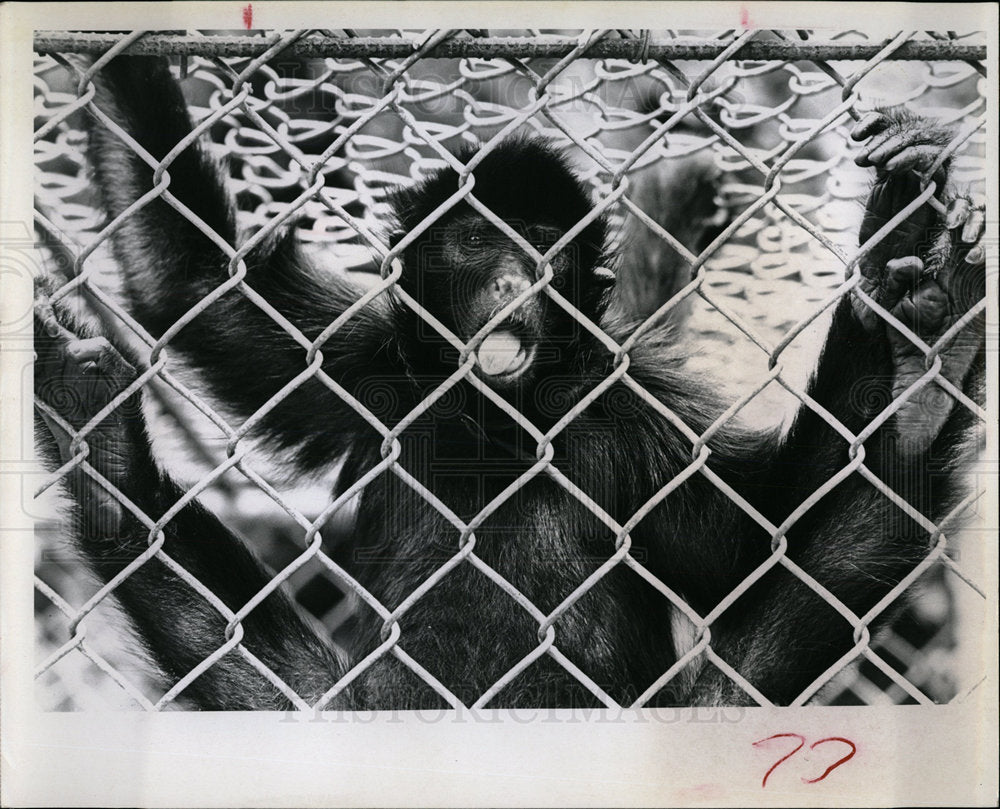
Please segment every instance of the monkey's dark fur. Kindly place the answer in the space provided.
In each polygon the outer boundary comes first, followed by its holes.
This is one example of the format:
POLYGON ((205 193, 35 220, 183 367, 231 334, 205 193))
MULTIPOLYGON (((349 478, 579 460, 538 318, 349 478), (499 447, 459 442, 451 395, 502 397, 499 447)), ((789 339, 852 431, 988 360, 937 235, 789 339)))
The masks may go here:
MULTIPOLYGON (((399 473, 389 469, 366 485, 360 502, 349 573, 392 612, 468 542, 449 517, 468 522, 523 475, 516 492, 475 525, 473 553, 548 616, 616 552, 616 534, 570 492, 574 486, 622 525, 695 461, 696 468, 629 531, 631 563, 617 565, 557 615, 552 647, 619 703, 632 703, 678 660, 677 610, 647 579, 655 577, 704 616, 772 554, 772 536, 712 480, 721 480, 775 526, 851 462, 848 442, 809 406, 802 406, 788 435, 752 434, 728 424, 712 436, 703 468, 667 410, 700 436, 727 406, 709 385, 684 374, 682 350, 664 328, 646 333, 628 353, 627 378, 612 383, 551 439, 555 476, 535 468, 538 444, 526 428, 467 380, 459 381, 397 436, 399 473), (441 502, 430 503, 411 484, 423 486, 441 502)), ((260 420, 259 432, 308 473, 346 456, 337 489, 342 492, 395 450, 355 407, 315 377, 285 389, 307 366, 307 350, 237 286, 175 333, 167 349, 193 365, 228 411, 243 420, 285 394, 260 420)), ((458 175, 446 169, 396 196, 392 243, 404 246, 399 285, 463 343, 536 280, 538 261, 462 201, 414 239, 402 242, 458 189, 458 175)), ((540 644, 539 620, 466 559, 407 607, 399 619, 398 647, 468 705, 540 644)), ((930 534, 856 471, 805 512, 787 531, 788 556, 858 615, 866 613, 926 555, 930 534)), ((711 624, 711 648, 768 699, 788 704, 852 646, 852 627, 822 598, 778 564, 711 624)), ((482 343, 473 375, 544 434, 615 371, 614 355, 544 289, 530 297, 482 343)), ((456 372, 461 352, 390 290, 353 315, 320 346, 326 375, 384 424, 393 429, 456 372)), ((228 258, 166 201, 158 198, 125 218, 111 240, 134 316, 157 337, 228 279, 228 258)), ((508 140, 475 167, 475 197, 542 253, 593 211, 589 195, 556 151, 535 140, 508 140)), ((856 436, 913 380, 907 353, 847 295, 840 305, 807 395, 856 436)), ((155 557, 117 587, 116 594, 170 683, 180 679, 226 641, 224 619, 155 557)), ((864 466, 930 519, 941 520, 961 496, 958 472, 975 430, 966 407, 952 406, 915 445, 890 420, 864 443, 864 466)), ((311 705, 386 639, 381 618, 365 606, 349 661, 339 660, 277 591, 244 618, 242 644, 311 705)), ((159 161, 191 130, 184 99, 163 60, 119 56, 97 75, 95 103, 159 161)), ((361 295, 340 277, 310 268, 288 230, 247 255, 245 284, 312 342, 361 295)), ((871 294, 931 341, 942 323, 899 278, 912 270, 890 262, 924 250, 925 278, 983 272, 962 262, 970 244, 959 243, 926 207, 912 217, 918 230, 870 253, 862 268, 871 294)), ((164 550, 236 612, 269 580, 244 546, 212 514, 193 502, 166 524, 164 550)), ((106 439, 110 452, 93 452, 88 461, 155 521, 183 494, 156 468, 141 422, 111 415, 91 437, 106 439)), ((66 482, 81 508, 77 546, 104 581, 146 548, 149 528, 77 469, 66 482), (113 513, 101 530, 94 502, 113 513)), ((608 315, 607 226, 598 216, 551 259, 557 295, 620 343, 634 325, 608 315)), ((230 245, 239 245, 231 198, 212 163, 195 144, 170 163, 168 192, 230 245)), ((185 696, 206 709, 282 709, 289 700, 234 649, 186 687, 185 696)), ((109 129, 90 122, 90 159, 108 216, 114 218, 152 188, 153 170, 109 129)), ((442 698, 389 651, 329 703, 350 708, 410 708, 444 704, 442 698)), ((542 654, 491 700, 490 706, 587 706, 599 701, 550 654, 542 654)), ((747 704, 754 700, 711 662, 696 662, 650 698, 650 705, 747 704)), ((39 397, 54 402, 53 388, 70 382, 73 356, 42 300, 37 321, 39 397)), ((865 226, 888 219, 916 194, 909 180, 881 167, 865 226)), ((87 355, 106 376, 104 394, 84 396, 84 412, 65 415, 78 427, 130 379, 107 345, 87 355)), ((952 366, 952 382, 981 398, 982 347, 952 366)), ((887 117, 874 130, 941 134, 928 124, 887 117)), ((929 139, 905 136, 900 151, 929 139)), ((952 316, 971 304, 951 301, 952 316)))

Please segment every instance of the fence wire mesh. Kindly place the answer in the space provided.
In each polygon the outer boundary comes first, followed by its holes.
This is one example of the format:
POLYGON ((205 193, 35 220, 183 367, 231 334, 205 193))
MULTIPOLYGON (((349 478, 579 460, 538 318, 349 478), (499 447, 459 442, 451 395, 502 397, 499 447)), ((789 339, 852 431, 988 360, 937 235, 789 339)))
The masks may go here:
MULTIPOLYGON (((41 525, 36 582, 41 700, 52 709, 80 708, 111 701, 154 711, 184 705, 185 688, 228 653, 239 655, 301 710, 325 707, 380 658, 392 656, 451 705, 485 706, 544 655, 571 673, 600 704, 615 707, 618 701, 559 650, 559 619, 612 570, 626 566, 644 579, 690 624, 691 646, 630 704, 642 706, 695 660, 718 666, 761 703, 768 700, 712 650, 711 625, 772 566, 781 565, 837 610, 854 634, 855 646, 799 696, 798 703, 948 702, 978 685, 972 628, 986 601, 976 571, 962 568, 962 544, 982 541, 978 530, 955 531, 962 519, 980 529, 977 503, 987 484, 974 479, 971 493, 945 521, 934 525, 867 469, 860 451, 781 525, 771 524, 707 465, 712 435, 735 420, 762 431, 788 424, 797 406, 810 407, 805 384, 835 303, 857 290, 859 259, 883 234, 858 251, 857 235, 872 172, 854 165, 850 129, 867 111, 897 104, 956 127, 952 176, 954 183, 980 189, 986 177, 984 47, 978 34, 907 32, 877 43, 854 31, 820 41, 805 31, 692 32, 592 31, 493 38, 486 31, 299 31, 236 37, 205 33, 37 34, 35 76, 36 219, 43 253, 63 278, 51 299, 85 308, 120 338, 140 347, 149 363, 132 386, 73 435, 74 458, 41 483, 38 496, 53 499, 59 481, 78 465, 88 471, 87 439, 102 418, 140 388, 155 452, 186 493, 167 513, 140 515, 150 537, 149 549, 103 587, 87 582, 58 539, 61 521, 41 525), (351 329, 352 318, 388 289, 437 329, 422 306, 398 286, 400 246, 386 243, 391 191, 455 163, 457 147, 475 143, 485 155, 518 129, 532 131, 567 152, 577 173, 592 188, 595 214, 609 217, 618 249, 627 251, 641 229, 651 271, 635 287, 664 301, 620 344, 591 323, 584 324, 619 361, 606 382, 566 408, 547 433, 528 427, 537 445, 532 467, 472 519, 461 517, 399 462, 399 436, 454 386, 468 383, 515 418, 520 414, 473 374, 475 348, 508 312, 499 312, 469 344, 448 335, 461 357, 457 368, 411 415, 391 426, 383 423, 321 369, 323 347, 351 329), (231 278, 156 340, 131 319, 108 244, 117 222, 106 224, 89 177, 82 114, 114 124, 95 103, 91 78, 117 52, 170 54, 196 128, 176 150, 203 136, 224 166, 244 237, 233 245, 182 210, 230 259, 231 278), (345 493, 329 496, 336 470, 314 484, 285 485, 280 464, 252 443, 253 429, 273 403, 240 425, 188 378, 170 352, 172 336, 231 288, 241 291, 306 351, 300 374, 278 396, 288 396, 307 379, 320 379, 383 436, 381 459, 345 493), (866 615, 857 615, 786 555, 786 532, 847 475, 863 475, 933 537, 926 558, 866 615), (772 555, 705 616, 646 569, 628 531, 691 475, 716 485, 771 536, 772 555), (689 439, 692 462, 626 523, 619 523, 553 461, 552 443, 604 390, 624 383, 689 439), (471 566, 538 624, 538 647, 472 701, 455 694, 408 653, 400 619, 457 566, 471 566), (553 609, 541 609, 476 554, 476 530, 535 476, 548 476, 608 528, 608 557, 553 609), (455 529, 454 554, 390 610, 350 575, 351 535, 358 492, 377 477, 394 475, 455 529), (155 556, 227 623, 227 634, 197 668, 165 687, 148 670, 113 605, 116 587, 155 556), (241 643, 242 623, 276 586, 288 589, 336 644, 347 645, 360 611, 373 611, 383 623, 381 643, 315 700, 307 701, 241 643), (335 277, 362 279, 368 291, 315 341, 307 338, 244 281, 250 250, 290 221, 300 242, 335 277), (274 572, 268 587, 236 612, 162 550, 162 529, 196 496, 249 541, 274 572), (629 374, 629 352, 641 335, 668 319, 688 330, 690 372, 713 380, 721 401, 736 401, 707 433, 697 434, 629 374), (681 188, 695 176, 710 176, 712 239, 700 246, 660 225, 656 195, 641 195, 636 178, 656 171, 681 188), (908 605, 893 625, 871 638, 868 625, 905 598, 908 605)), ((505 233, 506 223, 474 200, 472 182, 462 182, 456 193, 505 233)), ((546 272, 523 296, 546 295, 562 306, 546 272)), ((929 377, 949 386, 934 363, 940 344, 927 350, 929 377)), ((985 411, 951 386, 960 404, 985 422, 985 411)), ((157 195, 169 194, 162 163, 155 178, 157 195)), ((856 451, 863 439, 829 423, 856 451)), ((117 131, 124 143, 142 153, 131 133, 117 131)), ((883 422, 903 405, 884 401, 883 422)), ((904 329, 887 311, 878 315, 904 329)))

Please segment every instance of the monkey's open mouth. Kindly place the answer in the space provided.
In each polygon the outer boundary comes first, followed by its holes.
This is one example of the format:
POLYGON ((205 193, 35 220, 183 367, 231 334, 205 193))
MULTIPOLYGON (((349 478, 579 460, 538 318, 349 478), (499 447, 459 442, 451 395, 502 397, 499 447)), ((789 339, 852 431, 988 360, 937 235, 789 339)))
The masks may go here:
POLYGON ((486 336, 476 353, 480 368, 484 376, 491 380, 506 382, 517 378, 530 366, 535 354, 535 345, 527 342, 524 335, 512 330, 500 328, 486 336))

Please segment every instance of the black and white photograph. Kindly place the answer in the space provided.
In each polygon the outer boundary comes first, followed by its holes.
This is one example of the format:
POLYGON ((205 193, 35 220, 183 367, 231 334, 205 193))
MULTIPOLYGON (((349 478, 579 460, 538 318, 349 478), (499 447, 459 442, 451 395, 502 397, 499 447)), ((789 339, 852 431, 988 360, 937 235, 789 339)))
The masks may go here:
MULTIPOLYGON (((32 16, 13 85, 27 105, 3 157, 23 193, 3 200, 4 285, 18 290, 4 317, 4 384, 23 398, 5 417, 4 497, 19 519, 5 530, 5 583, 24 583, 4 630, 27 677, 16 712, 83 731, 96 723, 183 732, 193 760, 210 737, 265 720, 286 738, 327 731, 359 761, 391 755, 356 739, 378 732, 404 751, 411 725, 462 724, 509 753, 505 729, 541 735, 547 722, 584 750, 594 724, 649 738, 648 767, 667 767, 634 788, 570 762, 556 784, 495 779, 460 788, 413 765, 374 779, 435 781, 434 791, 249 791, 231 782, 204 805, 583 805, 867 805, 921 802, 900 775, 878 784, 887 760, 952 786, 923 792, 929 803, 980 805, 996 800, 997 274, 995 7, 933 4, 892 15, 785 14, 768 5, 704 4, 671 22, 672 4, 576 4, 603 27, 579 27, 544 4, 405 4, 352 6, 347 28, 297 27, 339 18, 299 4, 222 4, 208 16, 155 13, 148 22, 32 16)), ((75 805, 188 805, 184 786, 160 781, 114 794, 89 770, 75 805)), ((36 784, 7 805, 65 800, 66 789, 36 784)))

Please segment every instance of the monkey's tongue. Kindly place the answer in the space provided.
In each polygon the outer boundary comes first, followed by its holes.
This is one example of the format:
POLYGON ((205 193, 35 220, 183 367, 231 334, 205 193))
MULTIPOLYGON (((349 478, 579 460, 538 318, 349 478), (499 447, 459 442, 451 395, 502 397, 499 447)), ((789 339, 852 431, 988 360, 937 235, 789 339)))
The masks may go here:
POLYGON ((480 345, 477 356, 482 371, 486 374, 492 376, 510 373, 518 369, 524 362, 526 358, 526 353, 519 338, 509 331, 495 331, 487 336, 480 345))

